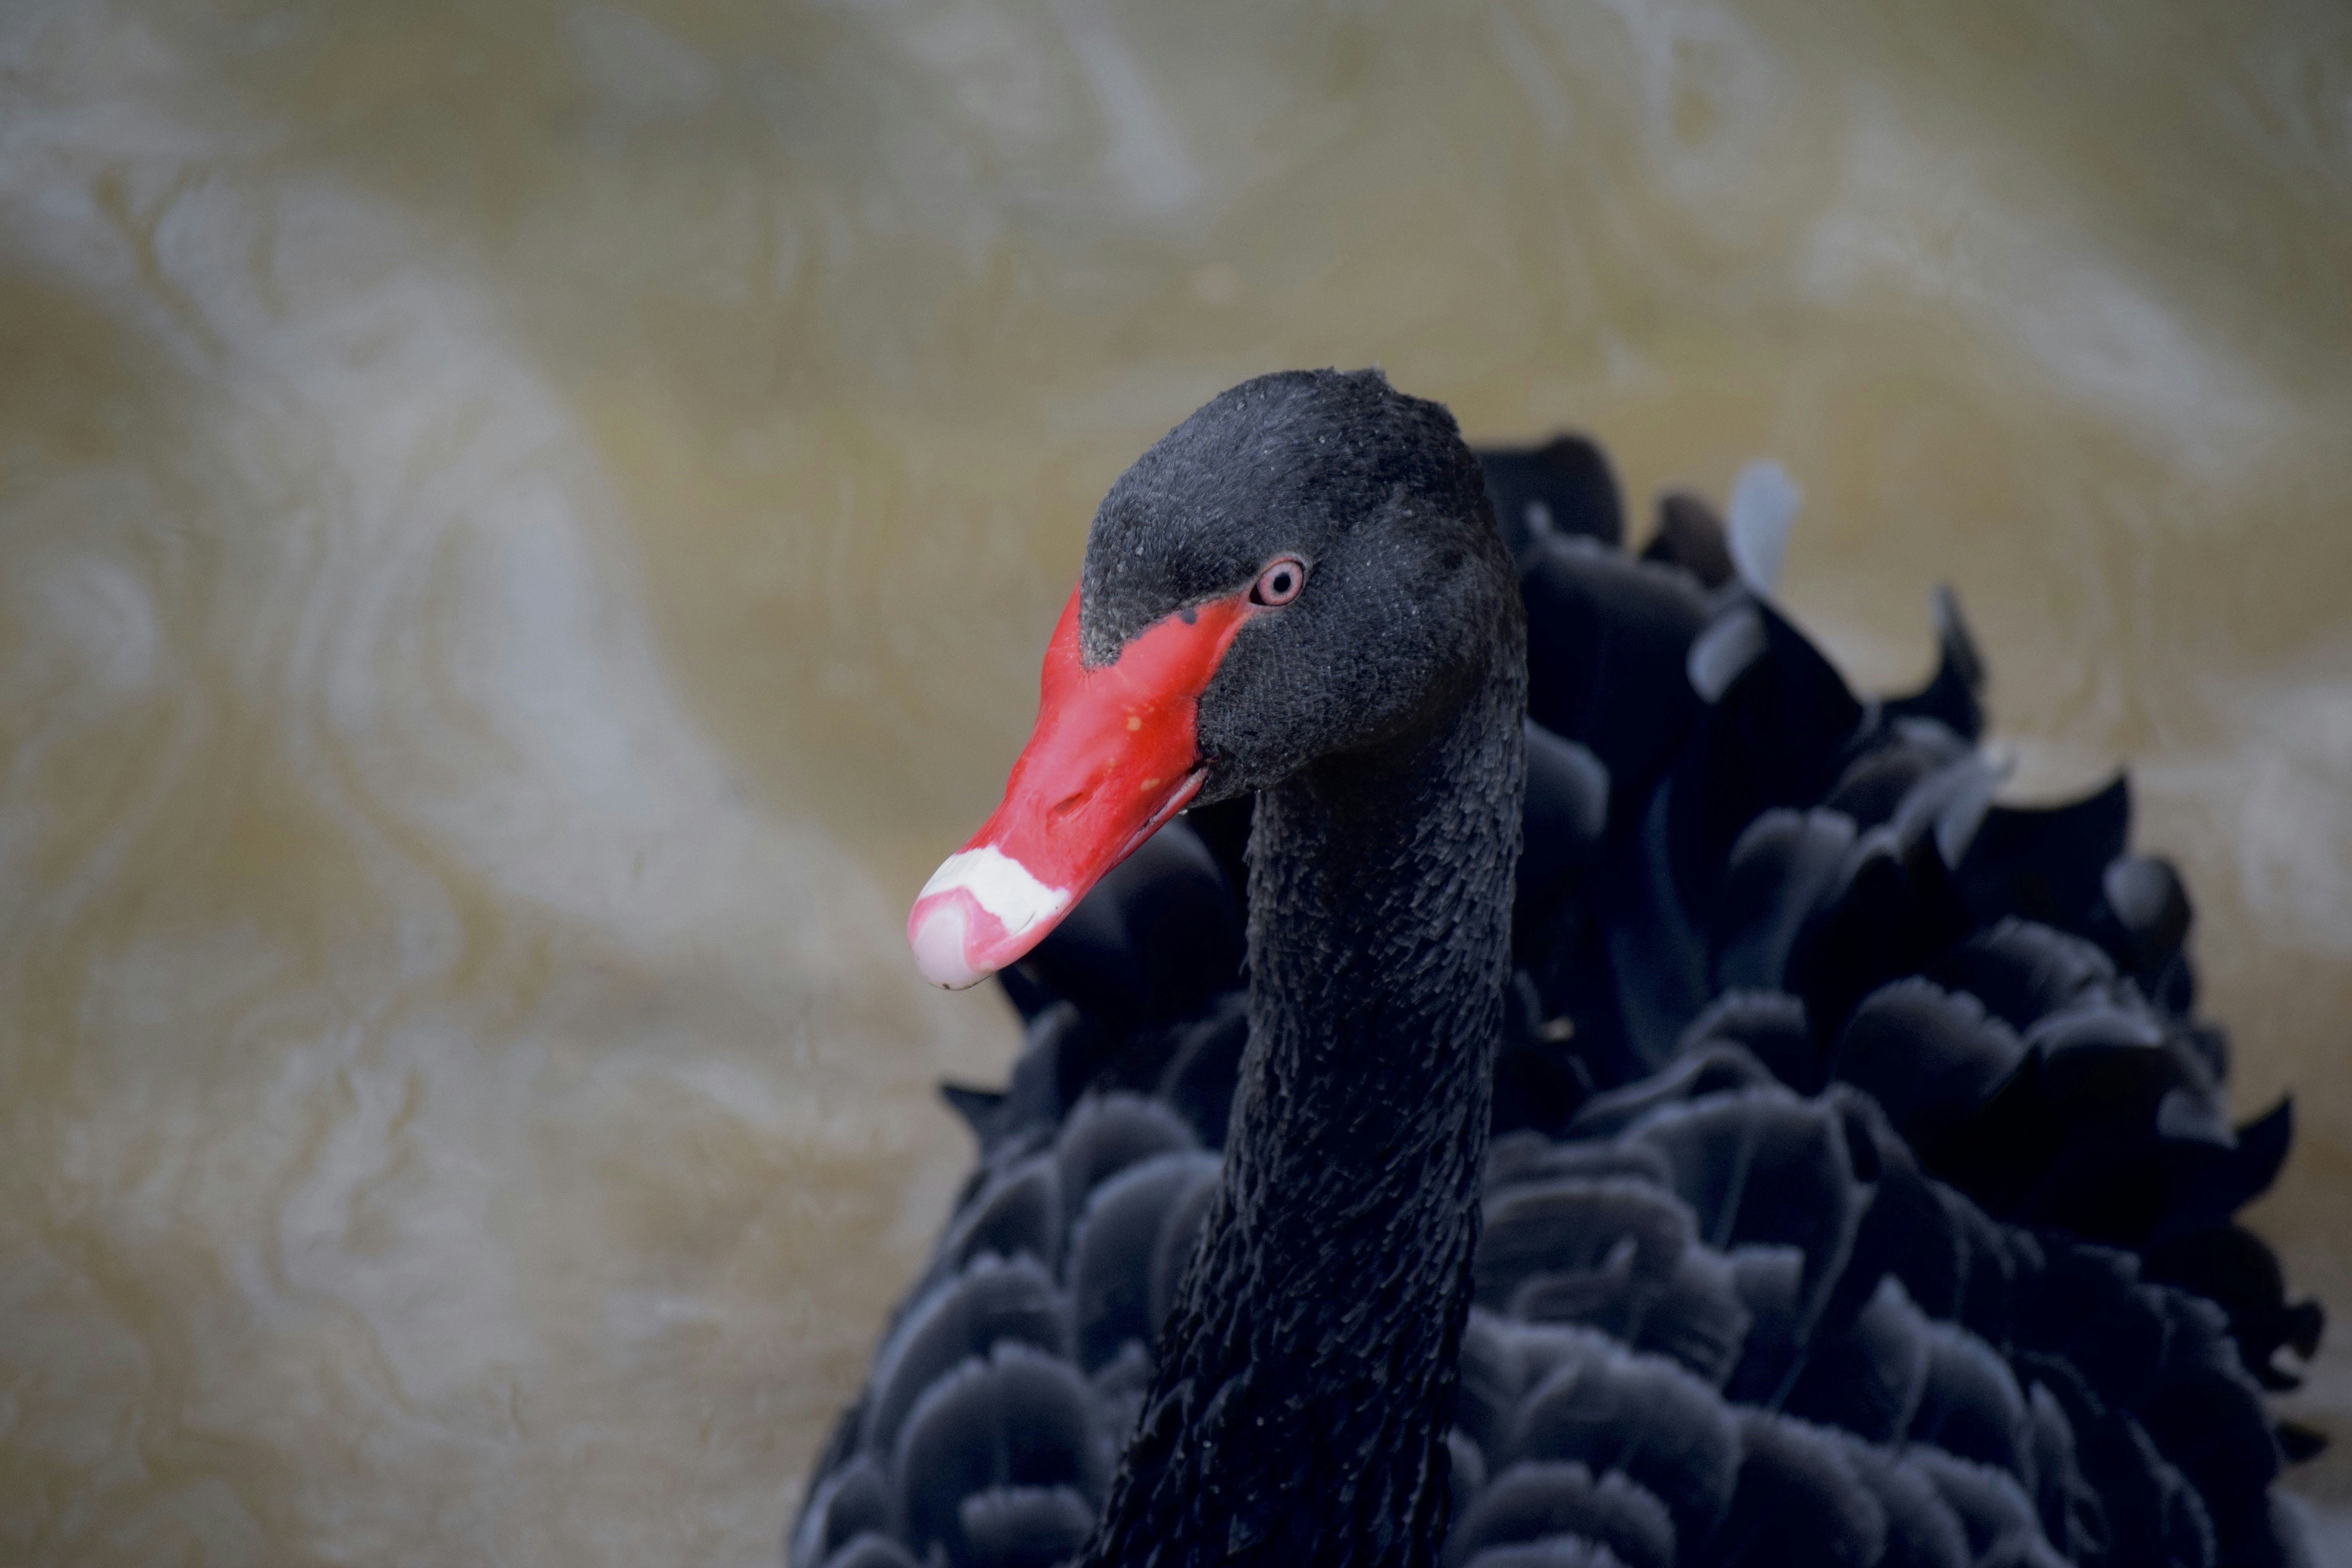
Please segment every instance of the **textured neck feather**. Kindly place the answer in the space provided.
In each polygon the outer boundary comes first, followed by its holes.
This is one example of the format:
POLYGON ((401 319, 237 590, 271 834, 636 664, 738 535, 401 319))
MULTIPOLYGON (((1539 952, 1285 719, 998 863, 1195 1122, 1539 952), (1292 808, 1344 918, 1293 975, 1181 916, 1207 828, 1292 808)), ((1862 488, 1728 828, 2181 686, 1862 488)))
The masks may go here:
POLYGON ((1486 670, 1430 728, 1375 753, 1325 760, 1260 796, 1251 847, 1251 1030, 1221 1188, 1167 1327, 1146 1411, 1086 1563, 1422 1564, 1433 1561, 1445 1524, 1444 1431, 1451 1423, 1508 958, 1508 916, 1523 791, 1524 651, 1515 595, 1486 670))

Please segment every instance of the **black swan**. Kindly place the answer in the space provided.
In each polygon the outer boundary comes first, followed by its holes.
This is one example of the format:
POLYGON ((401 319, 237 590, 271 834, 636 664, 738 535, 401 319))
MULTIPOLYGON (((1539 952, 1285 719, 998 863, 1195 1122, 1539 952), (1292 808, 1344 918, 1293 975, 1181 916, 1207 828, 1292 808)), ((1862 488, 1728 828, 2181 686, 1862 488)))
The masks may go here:
POLYGON ((982 1152, 926 1272, 885 1332, 867 1389, 837 1426, 785 1546, 793 1568, 1091 1563, 1444 1563, 1448 1568, 1692 1568, 1700 1564, 2288 1564, 2308 1558, 2270 1481, 2315 1439, 2268 1421, 2258 1396, 2315 1349, 2318 1309, 2289 1301, 2269 1250, 2231 1220, 2284 1156, 2287 1109, 2233 1131, 2223 1118, 2224 1037, 2192 1016, 2186 892, 2166 862, 2128 854, 2126 786, 2051 812, 1999 807, 1977 741, 1982 666, 1948 595, 1938 674, 1912 696, 1862 701, 1736 566, 1738 544, 1696 498, 1671 497, 1645 559, 1626 557, 1606 461, 1583 442, 1474 458, 1444 408, 1395 393, 1377 372, 1269 375, 1218 396, 1139 460, 1105 500, 1045 663, 1039 721, 995 816, 922 892, 908 929, 923 973, 955 986, 1000 970, 1030 1037, 1004 1090, 950 1088, 982 1152))

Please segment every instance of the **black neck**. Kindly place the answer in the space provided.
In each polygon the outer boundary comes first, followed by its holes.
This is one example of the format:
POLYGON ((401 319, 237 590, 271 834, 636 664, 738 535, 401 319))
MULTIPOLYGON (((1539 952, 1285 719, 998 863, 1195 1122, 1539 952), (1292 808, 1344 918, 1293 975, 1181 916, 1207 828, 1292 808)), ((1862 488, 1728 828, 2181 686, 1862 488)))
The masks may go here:
POLYGON ((1524 636, 1513 594, 1489 666, 1433 727, 1384 750, 1321 763, 1259 797, 1251 846, 1251 1032, 1220 1191, 1162 1338, 1154 1387, 1085 1563, 1424 1564, 1433 1560, 1445 1523, 1444 1430, 1451 1424, 1508 959, 1508 920, 1523 790, 1524 636))

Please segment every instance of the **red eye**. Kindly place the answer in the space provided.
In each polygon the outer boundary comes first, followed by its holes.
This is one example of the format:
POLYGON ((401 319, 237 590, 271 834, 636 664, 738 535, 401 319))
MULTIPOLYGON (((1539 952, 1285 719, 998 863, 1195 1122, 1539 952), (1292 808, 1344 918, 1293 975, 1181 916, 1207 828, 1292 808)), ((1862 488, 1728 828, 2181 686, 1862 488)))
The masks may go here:
POLYGON ((1265 567, 1250 592, 1249 598, 1252 603, 1269 607, 1277 607, 1287 604, 1297 597, 1304 584, 1307 571, 1306 563, 1294 557, 1282 557, 1265 567))

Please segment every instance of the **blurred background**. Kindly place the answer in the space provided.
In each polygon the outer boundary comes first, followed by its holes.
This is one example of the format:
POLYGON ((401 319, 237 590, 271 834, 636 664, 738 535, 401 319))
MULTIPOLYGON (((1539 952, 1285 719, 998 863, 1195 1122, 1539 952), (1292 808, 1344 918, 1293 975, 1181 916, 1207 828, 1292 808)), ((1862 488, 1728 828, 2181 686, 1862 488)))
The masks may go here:
POLYGON ((2297 1152, 2254 1220, 2339 1322, 2293 1413, 2336 1440, 2293 1479, 2352 1559, 2352 13, 2339 4, 1625 0, 1071 1, 13 0, 0 10, 0 1559, 23 1563, 766 1563, 808 1463, 971 1152, 930 1086, 1001 1074, 1016 1033, 994 993, 929 994, 903 953, 911 892, 989 810, 1032 714, 1037 658, 1109 479, 1208 394, 1272 367, 1377 363, 1489 442, 1582 427, 1612 451, 1640 534, 1661 486, 1723 492, 1743 460, 1776 456, 1806 490, 1784 593, 1858 685, 1907 686, 1930 665, 1930 586, 1956 584, 1987 648, 2012 799, 2056 799, 2132 768, 2139 838, 2189 873, 2208 1007, 2234 1031, 2240 1111, 2297 1093, 2297 1152))

